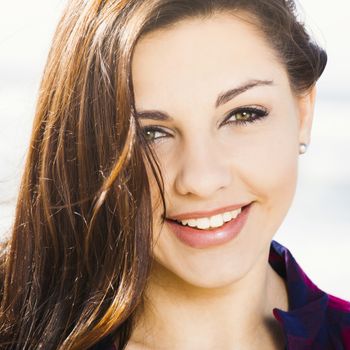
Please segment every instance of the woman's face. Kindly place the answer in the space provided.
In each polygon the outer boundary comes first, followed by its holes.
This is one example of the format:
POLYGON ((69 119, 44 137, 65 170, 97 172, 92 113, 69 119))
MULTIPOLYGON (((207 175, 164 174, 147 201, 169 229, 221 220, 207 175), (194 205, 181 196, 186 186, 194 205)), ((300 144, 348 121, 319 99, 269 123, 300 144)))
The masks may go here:
POLYGON ((207 19, 193 19, 185 20, 168 29, 155 31, 142 37, 136 46, 132 64, 132 72, 136 109, 142 127, 159 160, 165 184, 166 220, 162 225, 162 208, 159 204, 156 186, 152 180, 154 211, 154 256, 157 268, 164 274, 195 286, 216 287, 227 285, 243 277, 258 264, 265 262, 271 239, 283 220, 291 204, 296 185, 299 142, 308 143, 311 125, 313 93, 297 98, 291 90, 285 68, 278 60, 276 54, 255 26, 228 14, 219 14, 207 19))

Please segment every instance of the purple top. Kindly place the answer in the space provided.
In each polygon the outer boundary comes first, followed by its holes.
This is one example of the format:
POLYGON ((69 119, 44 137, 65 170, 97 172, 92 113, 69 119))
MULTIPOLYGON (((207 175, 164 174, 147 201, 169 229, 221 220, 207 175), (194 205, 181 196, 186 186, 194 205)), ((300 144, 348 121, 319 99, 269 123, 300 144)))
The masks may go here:
MULTIPOLYGON (((290 253, 288 249, 275 241, 272 241, 270 249, 269 262, 275 271, 286 281, 288 292, 290 310, 286 312, 277 308, 273 309, 273 315, 279 322, 284 332, 286 341, 286 349, 291 350, 350 350, 350 303, 321 291, 306 275, 290 253)), ((102 350, 118 350, 112 345, 99 348, 102 350)))
POLYGON ((276 272, 286 280, 289 299, 289 306, 290 310, 286 312, 276 308, 273 311, 274 316, 279 322, 284 331, 285 337, 287 342, 286 349, 304 350, 308 349, 327 350, 333 349, 338 350, 350 349, 350 303, 328 294, 320 290, 306 275, 287 249, 275 241, 272 241, 269 258, 269 262, 276 272))

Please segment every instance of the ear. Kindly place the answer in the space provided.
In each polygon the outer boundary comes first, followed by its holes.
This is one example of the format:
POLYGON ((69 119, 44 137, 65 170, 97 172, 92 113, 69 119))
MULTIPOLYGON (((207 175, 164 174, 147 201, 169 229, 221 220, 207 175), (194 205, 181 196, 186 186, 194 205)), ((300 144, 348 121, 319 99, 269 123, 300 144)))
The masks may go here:
POLYGON ((316 92, 316 87, 315 84, 312 88, 302 95, 297 97, 297 101, 299 116, 299 143, 304 143, 308 145, 310 144, 311 134, 313 119, 315 102, 316 92))

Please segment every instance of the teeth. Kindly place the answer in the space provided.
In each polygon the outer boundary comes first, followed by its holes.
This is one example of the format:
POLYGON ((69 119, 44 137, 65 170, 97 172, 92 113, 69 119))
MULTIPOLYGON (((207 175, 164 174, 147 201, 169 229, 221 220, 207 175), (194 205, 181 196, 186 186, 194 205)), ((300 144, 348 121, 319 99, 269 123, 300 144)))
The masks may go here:
POLYGON ((210 226, 213 227, 218 227, 222 226, 224 222, 223 215, 219 214, 218 215, 212 216, 210 219, 210 226))
MULTIPOLYGON (((190 219, 192 220, 188 220, 188 226, 192 227, 196 227, 197 225, 197 220, 195 219, 190 219)), ((181 223, 184 225, 182 221, 181 223)))
POLYGON ((224 223, 231 221, 231 220, 236 218, 241 212, 241 208, 238 209, 233 211, 232 211, 219 214, 209 217, 206 218, 190 219, 179 221, 178 222, 184 226, 189 225, 187 226, 203 229, 215 228, 223 226, 224 223))
POLYGON ((241 213, 241 208, 238 208, 240 209, 231 212, 231 213, 234 219, 235 218, 241 213))
POLYGON ((223 218, 224 222, 228 222, 228 221, 232 220, 233 216, 232 217, 232 212, 227 212, 223 214, 223 218))
POLYGON ((208 218, 200 218, 195 221, 197 221, 197 225, 196 226, 200 229, 206 229, 210 227, 210 219, 208 218))

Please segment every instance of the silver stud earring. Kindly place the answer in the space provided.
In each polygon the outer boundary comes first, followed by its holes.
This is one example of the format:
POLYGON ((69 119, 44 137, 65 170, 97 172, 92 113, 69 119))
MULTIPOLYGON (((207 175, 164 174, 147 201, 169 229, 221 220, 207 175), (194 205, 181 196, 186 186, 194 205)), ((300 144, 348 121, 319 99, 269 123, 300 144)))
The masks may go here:
POLYGON ((299 154, 305 154, 307 150, 308 146, 308 145, 304 143, 300 143, 299 148, 299 154))

